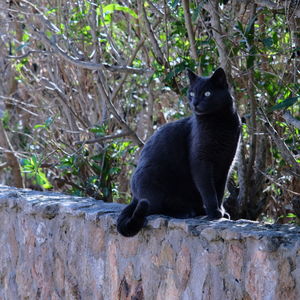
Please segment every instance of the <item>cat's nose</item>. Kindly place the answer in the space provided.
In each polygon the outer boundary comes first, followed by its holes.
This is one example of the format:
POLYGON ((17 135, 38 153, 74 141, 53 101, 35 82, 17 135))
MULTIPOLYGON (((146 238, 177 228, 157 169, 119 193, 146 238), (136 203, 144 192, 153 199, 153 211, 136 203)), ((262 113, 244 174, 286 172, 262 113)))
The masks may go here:
POLYGON ((195 104, 197 105, 194 105, 194 110, 196 114, 202 114, 204 111, 203 105, 199 104, 195 104))
POLYGON ((195 110, 200 111, 203 109, 202 105, 198 103, 195 105, 194 106, 195 110))

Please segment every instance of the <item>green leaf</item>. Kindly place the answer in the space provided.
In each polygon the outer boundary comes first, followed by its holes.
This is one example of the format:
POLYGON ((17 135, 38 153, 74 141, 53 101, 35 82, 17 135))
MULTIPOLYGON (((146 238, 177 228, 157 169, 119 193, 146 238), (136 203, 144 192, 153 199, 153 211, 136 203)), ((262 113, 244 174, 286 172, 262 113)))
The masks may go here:
MULTIPOLYGON (((129 14, 130 15, 134 18, 137 19, 138 17, 134 10, 133 10, 128 7, 120 5, 115 3, 112 3, 105 6, 103 6, 102 11, 105 23, 105 24, 109 24, 111 21, 111 14, 115 12, 116 11, 122 11, 129 14)), ((96 11, 99 13, 102 10, 100 9, 96 11)))
POLYGON ((298 216, 292 213, 289 213, 285 216, 288 218, 295 218, 298 216))
POLYGON ((269 37, 265 38, 262 40, 262 41, 265 47, 267 47, 269 50, 273 44, 273 38, 269 37))
POLYGON ((252 55, 252 54, 248 56, 247 57, 246 61, 247 69, 251 69, 254 65, 255 57, 255 55, 252 55))
POLYGON ((34 154, 31 159, 32 165, 35 167, 39 166, 38 165, 37 158, 34 154))
POLYGON ((51 125, 52 125, 54 121, 54 117, 50 117, 46 119, 44 124, 38 124, 33 127, 35 129, 41 128, 45 129, 49 129, 51 125))
POLYGON ((46 128, 46 125, 44 124, 38 124, 33 127, 35 129, 42 128, 46 128))
MULTIPOLYGON (((25 32, 22 37, 22 41, 25 43, 29 41, 30 37, 30 35, 29 34, 25 32)), ((27 45, 29 44, 28 42, 27 45)))
POLYGON ((197 19, 201 13, 202 8, 204 4, 204 2, 199 4, 193 12, 192 18, 192 22, 196 22, 197 19))
POLYGON ((44 13, 47 15, 49 15, 55 13, 57 10, 57 8, 52 8, 54 9, 50 9, 44 13))
POLYGON ((287 108, 293 105, 297 102, 300 97, 300 94, 299 96, 293 97, 288 98, 277 104, 273 106, 269 109, 271 111, 283 109, 287 108))
POLYGON ((172 0, 170 4, 173 9, 176 8, 180 1, 181 0, 173 0, 173 2, 172 0))
POLYGON ((42 171, 43 170, 39 169, 37 174, 36 175, 36 179, 38 184, 43 187, 43 188, 48 189, 52 188, 52 186, 48 180, 46 176, 42 171))
POLYGON ((4 110, 0 119, 2 122, 3 126, 5 129, 9 129, 10 115, 8 110, 4 110))
POLYGON ((93 133, 95 133, 99 136, 105 136, 106 134, 106 127, 102 126, 96 126, 89 129, 89 131, 93 133))
POLYGON ((273 34, 273 43, 277 45, 279 40, 277 31, 276 30, 273 34))
POLYGON ((243 25, 239 20, 236 25, 235 24, 235 28, 240 32, 243 33, 244 31, 243 25))
POLYGON ((30 164, 30 160, 28 159, 24 159, 24 158, 20 160, 20 162, 21 166, 25 166, 30 164))
POLYGON ((167 82, 171 81, 171 80, 183 71, 188 67, 189 67, 189 64, 185 61, 182 62, 177 64, 176 64, 166 76, 165 79, 167 82))
POLYGON ((248 23, 245 30, 245 33, 244 33, 247 38, 248 38, 249 33, 251 35, 254 33, 252 32, 254 28, 253 27, 255 22, 257 18, 255 15, 248 23))

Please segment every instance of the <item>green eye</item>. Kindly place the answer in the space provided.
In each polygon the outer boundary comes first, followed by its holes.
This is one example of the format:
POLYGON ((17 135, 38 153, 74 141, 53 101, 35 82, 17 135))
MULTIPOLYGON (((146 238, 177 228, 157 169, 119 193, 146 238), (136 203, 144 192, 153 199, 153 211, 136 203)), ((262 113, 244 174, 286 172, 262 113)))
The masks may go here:
POLYGON ((204 94, 205 97, 209 97, 211 94, 211 92, 210 91, 206 91, 204 94))

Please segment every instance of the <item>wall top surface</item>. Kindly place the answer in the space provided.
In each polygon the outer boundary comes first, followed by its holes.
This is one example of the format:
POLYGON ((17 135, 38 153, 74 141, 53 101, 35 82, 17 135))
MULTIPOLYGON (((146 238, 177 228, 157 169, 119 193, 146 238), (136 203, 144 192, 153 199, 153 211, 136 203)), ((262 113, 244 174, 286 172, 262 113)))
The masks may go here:
MULTIPOLYGON (((105 219, 107 224, 113 232, 117 233, 115 226, 117 216, 124 205, 115 203, 108 203, 90 198, 85 198, 53 192, 45 192, 22 189, 0 185, 0 209, 19 209, 28 214, 37 215, 43 218, 49 219, 53 219, 59 214, 64 214, 86 219, 87 221, 96 222, 105 219)), ((204 220, 200 218, 186 219, 176 219, 158 215, 148 217, 149 222, 143 231, 154 229, 180 229, 191 235, 204 237, 208 240, 237 240, 245 238, 264 239, 271 240, 273 247, 277 248, 281 245, 287 246, 295 243, 300 242, 300 226, 292 224, 284 225, 264 224, 247 220, 231 221, 227 220, 213 221, 204 220)))

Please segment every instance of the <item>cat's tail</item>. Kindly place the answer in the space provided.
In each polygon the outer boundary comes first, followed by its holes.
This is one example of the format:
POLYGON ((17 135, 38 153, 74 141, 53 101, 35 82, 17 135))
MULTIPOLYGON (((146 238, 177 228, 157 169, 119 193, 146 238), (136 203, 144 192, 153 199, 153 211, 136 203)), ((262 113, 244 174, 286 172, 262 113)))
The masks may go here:
POLYGON ((139 201, 135 198, 134 198, 132 202, 126 207, 123 210, 120 214, 117 221, 117 229, 120 234, 126 237, 130 237, 136 235, 146 223, 146 218, 149 206, 149 204, 148 200, 143 199, 139 201))

